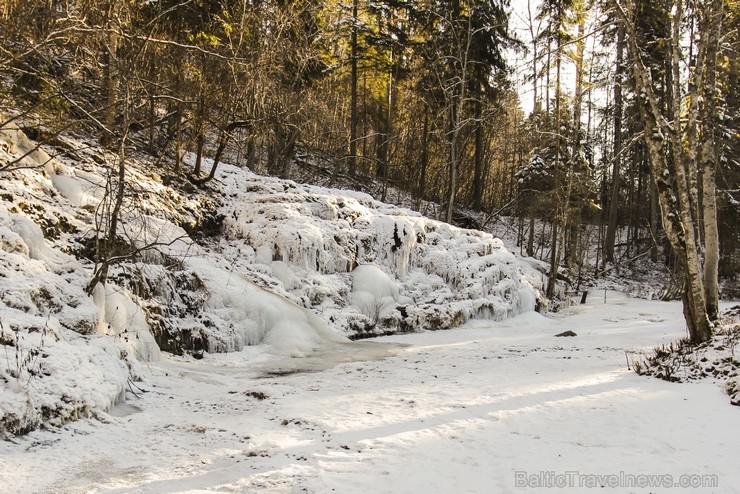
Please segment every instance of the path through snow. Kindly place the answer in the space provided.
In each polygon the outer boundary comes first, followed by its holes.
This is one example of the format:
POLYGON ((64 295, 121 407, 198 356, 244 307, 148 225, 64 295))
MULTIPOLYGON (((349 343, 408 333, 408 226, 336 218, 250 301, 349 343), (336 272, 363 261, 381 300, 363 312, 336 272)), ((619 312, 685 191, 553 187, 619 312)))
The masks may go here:
MULTIPOLYGON (((684 492, 740 492, 738 411, 713 383, 674 384, 636 375, 628 370, 624 352, 645 349, 683 336, 680 304, 634 300, 610 292, 604 305, 603 292, 565 314, 551 319, 532 312, 502 323, 474 322, 458 330, 394 336, 360 344, 354 358, 373 358, 305 367, 300 359, 278 361, 256 346, 236 354, 210 355, 200 361, 166 359, 152 364, 140 396, 95 419, 78 421, 58 430, 39 431, 0 445, 0 492, 114 493, 287 492, 394 493, 586 492, 591 482, 660 481, 658 488, 607 487, 608 492, 682 492, 665 482, 716 481, 717 485, 684 492), (563 488, 536 489, 533 483, 568 482, 563 488), (576 338, 554 338, 565 329, 577 332, 576 338), (530 489, 517 487, 526 478, 530 489), (686 474, 710 477, 680 478, 686 474)), ((314 364, 325 360, 314 355, 314 364)))

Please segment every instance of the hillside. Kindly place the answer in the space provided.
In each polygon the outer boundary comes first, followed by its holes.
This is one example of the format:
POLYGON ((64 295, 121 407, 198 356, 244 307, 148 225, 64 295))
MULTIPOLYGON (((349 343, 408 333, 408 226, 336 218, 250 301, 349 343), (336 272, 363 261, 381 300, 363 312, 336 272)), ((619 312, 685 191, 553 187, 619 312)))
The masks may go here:
POLYGON ((197 189, 180 176, 163 173, 149 156, 132 150, 108 152, 85 136, 62 135, 43 146, 27 137, 21 128, 10 125, 0 130, 0 161, 15 164, 0 180, 0 276, 4 279, 0 302, 2 392, 0 396, 0 433, 21 434, 44 423, 57 424, 110 409, 144 378, 143 363, 158 359, 162 351, 192 359, 213 353, 240 352, 247 346, 261 350, 241 353, 243 359, 255 358, 255 363, 284 355, 295 359, 353 353, 352 340, 382 334, 457 327, 470 319, 502 320, 535 309, 541 301, 541 272, 508 251, 501 241, 488 234, 454 227, 424 217, 409 210, 383 204, 362 193, 329 189, 256 175, 245 169, 223 164, 207 189, 197 189), (121 162, 126 166, 119 213, 115 213, 116 174, 121 162), (104 261, 110 263, 106 284, 90 284, 104 261), (114 216, 120 224, 113 242, 104 235, 114 216), (112 245, 104 260, 100 255, 100 244, 112 245))

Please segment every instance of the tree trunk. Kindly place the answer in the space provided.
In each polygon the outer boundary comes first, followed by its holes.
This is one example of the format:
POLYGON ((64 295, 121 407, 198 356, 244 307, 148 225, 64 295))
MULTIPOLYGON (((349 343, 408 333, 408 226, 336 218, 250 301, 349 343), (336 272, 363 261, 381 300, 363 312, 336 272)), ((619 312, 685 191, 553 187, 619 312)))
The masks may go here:
POLYGON ((203 157, 205 142, 205 138, 202 132, 198 131, 196 138, 196 157, 193 175, 197 177, 201 175, 203 157))
POLYGON ((357 26, 358 20, 358 0, 353 0, 352 9, 352 19, 353 23, 351 31, 351 76, 350 129, 349 156, 349 172, 350 176, 354 176, 356 172, 357 160, 357 145, 358 95, 358 63, 357 65, 358 51, 357 26))
POLYGON ((246 154, 247 158, 246 165, 249 170, 255 171, 256 159, 256 146, 253 137, 249 137, 247 144, 247 150, 246 154))
POLYGON ((539 33, 535 33, 534 26, 534 22, 531 9, 532 0, 528 0, 527 2, 528 22, 530 37, 532 41, 532 69, 533 103, 533 114, 537 113, 539 107, 538 96, 538 72, 537 68, 538 52, 538 46, 537 37, 539 33))
POLYGON ((202 165, 205 142, 205 117, 206 107, 205 98, 202 93, 199 99, 197 115, 194 124, 194 129, 196 145, 196 153, 195 164, 193 174, 195 177, 199 177, 202 171, 202 165))
MULTIPOLYGON (((124 130, 124 134, 119 143, 117 167, 115 177, 112 173, 108 178, 106 185, 106 196, 103 201, 107 203, 107 207, 100 208, 105 216, 103 220, 105 227, 98 226, 97 253, 97 262, 101 263, 96 269, 94 274, 86 289, 88 294, 92 294, 97 284, 106 285, 112 259, 116 254, 115 250, 117 243, 119 221, 125 195, 126 151, 127 130, 124 130), (101 240, 99 237, 102 230, 104 236, 101 240)), ((129 121, 127 117, 124 122, 126 125, 124 129, 128 128, 129 121)))
MULTIPOLYGON (((565 228, 566 224, 566 212, 569 206, 567 202, 568 198, 563 199, 561 190, 562 184, 560 178, 556 178, 555 189, 556 204, 555 205, 555 213, 553 219, 553 230, 550 263, 550 271, 546 293, 547 298, 553 298, 555 294, 555 290, 559 269, 560 256, 558 234, 559 227, 565 228)), ((560 177, 562 168, 561 157, 562 147, 561 137, 561 109, 560 105, 561 93, 561 72, 562 58, 560 38, 558 38, 556 52, 556 74, 555 97, 555 118, 556 122, 555 141, 555 159, 556 177, 560 177)), ((570 184, 570 178, 566 176, 566 181, 570 184)))
MULTIPOLYGON (((632 67, 639 110, 645 129, 643 136, 650 158, 650 171, 656 185, 664 228, 668 239, 686 274, 684 293, 684 312, 690 339, 695 343, 706 341, 711 337, 711 325, 708 317, 705 297, 703 272, 698 239, 695 234, 695 218, 690 197, 693 191, 689 190, 690 180, 686 178, 687 156, 682 146, 683 140, 679 119, 680 115, 676 102, 681 95, 673 93, 669 110, 672 122, 662 114, 648 68, 644 65, 634 26, 630 23, 634 10, 633 4, 627 0, 628 11, 616 0, 614 4, 629 34, 629 48, 633 61, 632 67), (666 135, 672 152, 665 153, 666 135)), ((679 56, 677 34, 674 28, 672 42, 673 48, 671 57, 679 56)), ((676 91, 680 86, 674 81, 669 91, 676 91)), ((698 93, 691 96, 702 97, 701 89, 697 86, 698 93)), ((671 64, 674 69, 677 63, 674 59, 671 64)))
POLYGON ((550 101, 551 63, 551 43, 550 38, 548 38, 546 48, 546 53, 545 80, 545 110, 548 117, 550 113, 550 101))
POLYGON ((474 165, 474 172, 472 198, 472 208, 477 209, 482 209, 482 198, 484 187, 485 178, 484 174, 483 153, 484 142, 482 115, 482 104, 478 99, 474 103, 475 118, 474 165))
POLYGON ((655 240, 653 245, 651 248, 650 257, 653 262, 657 262, 658 260, 659 250, 657 241, 660 237, 661 223, 660 212, 660 208, 658 200, 657 187, 651 175, 649 191, 650 211, 650 227, 652 231, 652 235, 655 240))
POLYGON ((706 76, 704 92, 706 95, 702 114, 699 120, 702 122, 704 141, 700 151, 700 160, 699 167, 702 173, 703 209, 703 221, 705 245, 704 277, 705 287, 705 299, 707 314, 712 322, 719 321, 719 301, 718 280, 719 258, 719 240, 716 193, 716 174, 719 158, 719 143, 717 115, 717 86, 716 75, 723 16, 722 0, 711 0, 706 7, 705 14, 709 32, 706 41, 706 76))
POLYGON ((429 143, 429 135, 428 137, 429 129, 429 116, 427 111, 425 111, 421 142, 420 165, 420 172, 417 190, 417 198, 420 204, 423 199, 424 199, 428 165, 429 159, 428 147, 429 143))
POLYGON ((704 275, 706 312, 711 321, 719 321, 719 292, 718 288, 719 250, 719 239, 716 194, 716 181, 715 174, 716 159, 711 163, 705 163, 702 176, 703 188, 703 211, 705 246, 704 275))
POLYGON ((456 199, 458 172, 458 135, 459 131, 457 121, 457 113, 456 104, 453 99, 450 114, 451 123, 449 149, 450 147, 449 181, 448 200, 447 209, 445 217, 445 221, 451 224, 454 210, 454 204, 456 199))
POLYGON ((388 165, 390 154, 390 147, 391 137, 393 130, 393 123, 392 119, 394 108, 394 74, 392 68, 387 75, 385 106, 383 117, 383 127, 379 137, 381 140, 379 145, 378 160, 376 171, 376 177, 382 179, 384 184, 383 191, 383 197, 387 188, 388 170, 388 165))
POLYGON ((548 277, 548 282, 546 290, 546 297, 550 299, 554 298, 557 281, 559 260, 558 243, 558 224, 557 220, 554 220, 552 226, 552 244, 550 255, 550 269, 548 277))
MULTIPOLYGON (((228 144, 232 136, 232 132, 239 128, 250 128, 251 124, 247 121, 235 121, 230 123, 221 132, 217 149, 214 156, 212 165, 209 173, 205 178, 201 178, 195 172, 188 178, 194 183, 198 185, 202 185, 214 179, 218 167, 228 144)), ((248 166, 253 165, 254 157, 254 147, 250 138, 248 149, 248 166)))
MULTIPOLYGON (((117 66, 118 34, 113 26, 113 22, 109 21, 109 32, 107 38, 105 74, 106 106, 104 120, 105 128, 101 137, 101 141, 104 146, 108 146, 112 144, 115 136, 114 127, 117 113, 118 93, 118 71, 117 66)), ((108 15, 113 16, 112 11, 108 15)))
POLYGON ((268 169, 271 174, 280 177, 285 177, 292 162, 295 151, 295 147, 298 137, 298 131, 295 127, 279 122, 274 122, 273 127, 274 136, 268 150, 268 169))
POLYGON ((581 262, 578 254, 579 230, 581 219, 580 205, 572 206, 573 186, 578 177, 585 169, 584 164, 581 160, 583 154, 582 145, 582 128, 581 121, 583 98, 583 85, 585 42, 583 38, 585 30, 585 12, 578 11, 578 31, 576 45, 576 69, 573 118, 573 154, 570 159, 568 168, 570 171, 568 181, 568 192, 565 201, 568 218, 568 240, 566 244, 566 260, 568 268, 580 267, 581 262))
POLYGON ((179 173, 181 168, 183 154, 182 133, 182 104, 177 102, 174 117, 175 120, 174 125, 175 156, 174 169, 174 173, 179 173))
POLYGON ((156 151, 155 140, 156 109, 156 104, 154 96, 150 94, 149 99, 149 131, 148 146, 148 150, 151 155, 154 155, 156 151))
MULTIPOLYGON (((686 273, 685 304, 684 310, 691 340, 695 343, 706 341, 711 337, 711 330, 705 304, 702 265, 695 233, 689 193, 685 188, 687 183, 684 171, 685 163, 676 163, 672 168, 676 177, 676 189, 665 179, 670 176, 669 168, 663 148, 662 134, 650 134, 646 132, 646 140, 651 159, 651 172, 656 184, 663 223, 669 240, 673 249, 677 254, 686 273), (678 198, 677 205, 674 197, 678 198)), ((645 121, 651 123, 647 128, 657 128, 657 121, 648 108, 641 104, 641 112, 645 121)), ((675 142, 672 146, 676 151, 678 147, 675 142)))
POLYGON ((615 82, 613 87, 614 99, 614 116, 612 170, 611 176, 612 185, 609 203, 609 215, 605 242, 604 263, 614 262, 614 252, 618 217, 619 183, 619 172, 621 160, 622 146, 622 85, 624 74, 623 54, 624 50, 624 28, 621 21, 618 26, 615 82))

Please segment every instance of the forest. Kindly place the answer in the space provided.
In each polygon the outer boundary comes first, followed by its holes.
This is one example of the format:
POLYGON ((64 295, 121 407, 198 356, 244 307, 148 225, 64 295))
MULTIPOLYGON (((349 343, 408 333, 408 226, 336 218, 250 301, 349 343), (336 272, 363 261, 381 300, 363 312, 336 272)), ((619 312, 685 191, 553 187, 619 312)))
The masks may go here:
MULTIPOLYGON (((721 286, 726 297, 737 297, 739 200, 738 183, 738 0, 408 0, 219 0, 90 1, 86 0, 0 1, 0 102, 5 110, 1 128, 23 120, 23 131, 41 144, 55 146, 61 133, 88 132, 120 157, 109 171, 110 198, 105 234, 97 244, 99 264, 89 288, 104 280, 113 261, 117 223, 126 187, 127 158, 133 148, 150 154, 159 173, 203 190, 214 179, 220 163, 229 162, 267 175, 290 178, 297 168, 361 190, 370 182, 379 184, 377 199, 391 201, 388 191, 404 191, 419 210, 433 203, 432 215, 444 221, 482 228, 501 216, 516 220, 519 251, 549 263, 547 297, 558 297, 556 281, 564 278, 574 285, 644 258, 665 265, 673 280, 664 297, 682 298, 691 340, 707 341, 717 318, 721 286), (185 165, 183 156, 194 153, 194 166, 185 165)), ((21 159, 0 164, 0 174, 25 167, 21 159)), ((59 154, 75 152, 58 145, 59 154)))

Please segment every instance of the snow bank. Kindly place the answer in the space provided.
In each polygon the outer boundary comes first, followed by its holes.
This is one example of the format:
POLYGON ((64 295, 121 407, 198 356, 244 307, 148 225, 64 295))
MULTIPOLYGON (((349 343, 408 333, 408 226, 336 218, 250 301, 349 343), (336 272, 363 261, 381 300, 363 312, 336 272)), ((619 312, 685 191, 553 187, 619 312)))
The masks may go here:
MULTIPOLYGON (((53 168, 53 159, 42 149, 37 144, 33 143, 17 125, 11 122, 4 125, 0 130, 0 161, 8 163, 13 162, 19 167, 35 167, 37 166, 53 168)), ((5 120, 1 114, 0 120, 5 120)))
POLYGON ((28 217, 21 215, 13 215, 10 229, 18 235, 25 246, 23 252, 27 254, 30 259, 38 260, 43 262, 53 268, 66 261, 72 260, 70 257, 57 250, 53 250, 47 245, 41 228, 28 217))
POLYGON ((136 366, 121 339, 99 336, 94 333, 99 314, 96 304, 83 290, 92 272, 70 253, 79 248, 73 238, 90 226, 78 218, 87 215, 84 210, 74 210, 54 186, 56 173, 71 173, 75 172, 51 157, 27 138, 19 128, 11 126, 0 130, 0 163, 17 163, 23 169, 4 173, 0 182, 0 319, 0 435, 23 433, 45 423, 57 424, 92 414, 94 410, 107 410, 123 397, 127 381, 136 376, 136 366))
POLYGON ((11 315, 4 311, 4 320, 0 342, 12 348, 12 352, 0 354, 0 380, 5 383, 0 394, 0 435, 22 433, 35 428, 44 423, 56 425, 85 416, 90 416, 93 410, 107 410, 123 399, 132 363, 127 359, 125 351, 118 341, 94 335, 84 336, 61 328, 55 318, 35 318, 22 314, 11 315))
POLYGON ((38 225, 22 214, 10 213, 5 205, 0 205, 0 275, 4 280, 0 293, 0 348, 0 383, 0 435, 22 433, 45 423, 57 424, 89 414, 95 409, 105 410, 121 399, 129 376, 128 354, 119 341, 91 334, 97 317, 96 307, 82 289, 82 279, 72 257, 50 247, 38 225))

